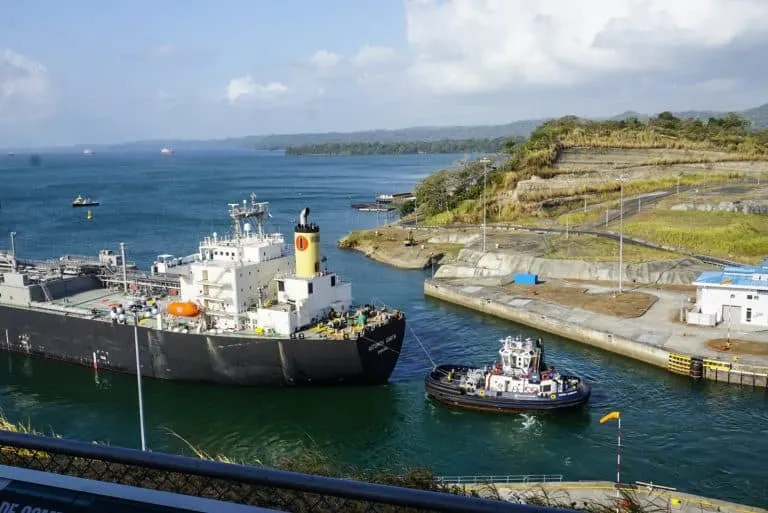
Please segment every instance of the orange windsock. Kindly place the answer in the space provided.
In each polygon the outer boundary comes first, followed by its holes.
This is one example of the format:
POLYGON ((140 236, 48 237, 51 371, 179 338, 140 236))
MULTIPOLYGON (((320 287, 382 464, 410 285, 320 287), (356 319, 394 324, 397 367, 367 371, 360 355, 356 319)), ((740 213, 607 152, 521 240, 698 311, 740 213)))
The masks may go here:
POLYGON ((616 420, 620 419, 620 412, 616 411, 607 414, 600 419, 600 424, 603 424, 611 420, 616 420))

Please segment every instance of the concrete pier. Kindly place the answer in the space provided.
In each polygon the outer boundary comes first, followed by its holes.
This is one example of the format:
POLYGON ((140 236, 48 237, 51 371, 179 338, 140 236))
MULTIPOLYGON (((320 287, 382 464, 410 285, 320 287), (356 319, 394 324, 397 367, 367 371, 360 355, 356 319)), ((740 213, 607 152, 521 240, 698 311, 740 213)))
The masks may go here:
MULTIPOLYGON (((658 300, 640 317, 627 319, 583 310, 514 294, 501 286, 487 285, 474 285, 468 280, 444 280, 434 279, 425 281, 424 288, 425 295, 495 316, 618 354, 697 379, 707 379, 754 387, 768 388, 768 356, 726 356, 706 346, 706 341, 717 338, 723 334, 717 329, 684 325, 671 320, 670 315, 680 304, 680 295, 672 292, 652 290, 643 290, 657 296, 658 300)), ((766 333, 754 332, 745 334, 739 334, 737 338, 749 338, 761 340, 768 337, 766 333)), ((591 287, 596 290, 608 288, 596 285, 591 287)))
MULTIPOLYGON (((517 503, 524 502, 527 497, 536 497, 539 503, 544 497, 550 506, 569 507, 581 507, 599 504, 609 508, 616 503, 616 483, 604 481, 576 481, 572 482, 542 483, 538 484, 526 483, 490 483, 486 485, 468 485, 467 489, 475 489, 479 495, 488 495, 494 489, 502 499, 517 503)), ((701 513, 705 512, 736 513, 768 513, 765 509, 718 500, 680 492, 672 488, 646 483, 630 485, 622 484, 622 490, 625 495, 631 497, 648 511, 667 511, 671 513, 701 513)))

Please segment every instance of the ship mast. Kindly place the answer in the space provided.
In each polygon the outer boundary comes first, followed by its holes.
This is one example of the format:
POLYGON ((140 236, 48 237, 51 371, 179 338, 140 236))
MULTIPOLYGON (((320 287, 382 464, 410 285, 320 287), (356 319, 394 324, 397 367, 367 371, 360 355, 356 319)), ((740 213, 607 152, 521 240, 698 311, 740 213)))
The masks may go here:
POLYGON ((246 222, 251 219, 255 221, 260 239, 264 237, 264 223, 266 217, 270 217, 268 206, 268 202, 256 202, 256 195, 252 191, 250 206, 246 200, 243 200, 242 204, 233 203, 229 205, 230 209, 229 214, 232 220, 232 237, 238 240, 249 235, 250 227, 246 226, 246 222))

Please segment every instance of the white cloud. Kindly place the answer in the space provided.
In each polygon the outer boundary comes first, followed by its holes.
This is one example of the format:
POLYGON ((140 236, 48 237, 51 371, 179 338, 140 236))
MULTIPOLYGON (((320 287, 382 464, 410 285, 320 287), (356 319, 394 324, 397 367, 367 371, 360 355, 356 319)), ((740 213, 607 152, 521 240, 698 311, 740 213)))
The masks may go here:
POLYGON ((385 63, 394 59, 396 55, 394 50, 388 47, 365 45, 359 49, 352 59, 354 64, 362 67, 385 63))
POLYGON ((242 97, 247 97, 262 100, 266 100, 274 98, 287 92, 289 88, 279 82, 271 82, 267 84, 257 84, 250 74, 245 76, 231 79, 226 89, 226 96, 230 103, 233 104, 242 97))
POLYGON ((578 3, 555 0, 406 0, 407 38, 415 57, 409 72, 417 84, 435 92, 450 93, 472 93, 493 92, 512 87, 573 85, 614 73, 671 70, 686 64, 685 59, 693 52, 713 51, 744 40, 768 40, 768 1, 758 0, 585 0, 578 3))
POLYGON ((332 68, 339 64, 342 59, 341 55, 322 49, 317 51, 316 51, 310 59, 311 64, 317 68, 324 69, 332 68))
POLYGON ((7 48, 0 48, 0 119, 13 117, 24 118, 41 114, 39 108, 48 106, 52 100, 52 90, 47 68, 42 64, 28 57, 7 48))

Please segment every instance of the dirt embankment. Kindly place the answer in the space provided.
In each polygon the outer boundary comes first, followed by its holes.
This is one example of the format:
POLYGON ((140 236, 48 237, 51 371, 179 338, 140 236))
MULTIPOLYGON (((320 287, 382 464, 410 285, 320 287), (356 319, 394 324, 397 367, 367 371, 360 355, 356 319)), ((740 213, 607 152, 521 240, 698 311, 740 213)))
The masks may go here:
POLYGON ((478 235, 461 231, 447 231, 436 234, 416 230, 412 231, 396 227, 383 227, 378 229, 371 230, 355 231, 340 240, 338 244, 339 248, 358 251, 375 261, 403 269, 423 269, 455 262, 457 255, 464 245, 477 239, 478 235))

